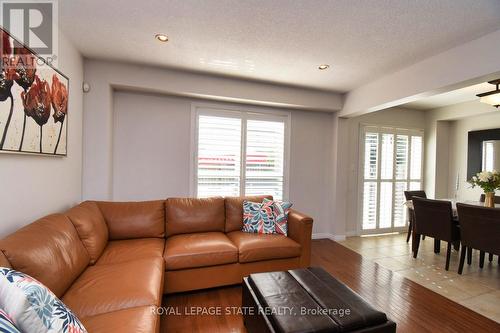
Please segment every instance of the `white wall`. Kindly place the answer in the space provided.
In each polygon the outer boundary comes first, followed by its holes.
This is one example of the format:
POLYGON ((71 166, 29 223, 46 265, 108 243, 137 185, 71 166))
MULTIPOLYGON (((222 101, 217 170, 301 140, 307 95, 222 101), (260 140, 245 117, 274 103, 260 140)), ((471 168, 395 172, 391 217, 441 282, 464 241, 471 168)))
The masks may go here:
POLYGON ((149 67, 113 62, 89 60, 85 62, 85 81, 91 85, 91 91, 84 95, 84 146, 83 175, 83 198, 110 200, 112 189, 112 172, 113 168, 112 163, 113 89, 120 89, 159 93, 192 98, 200 98, 228 102, 234 102, 272 107, 280 107, 289 109, 335 111, 340 109, 342 105, 342 95, 330 92, 283 86, 273 84, 223 77, 212 76, 160 68, 149 67))
POLYGON ((468 135, 469 131, 500 128, 500 112, 492 106, 476 101, 472 101, 448 106, 432 110, 426 111, 426 117, 427 131, 434 134, 435 140, 427 142, 426 148, 429 152, 426 161, 426 168, 429 173, 429 177, 426 188, 431 196, 438 198, 452 198, 456 196, 461 200, 478 200, 481 193, 481 189, 471 189, 467 182, 467 157, 468 135), (457 187, 457 176, 458 178, 458 191, 457 187))
POLYGON ((333 136, 333 114, 302 111, 292 111, 291 115, 290 184, 290 198, 296 209, 312 216, 315 220, 313 228, 313 233, 318 235, 323 234, 331 235, 333 231, 332 226, 334 219, 332 212, 333 200, 333 169, 332 148, 333 136))
MULTIPOLYGON (((385 110, 371 113, 361 116, 347 119, 344 124, 347 128, 347 137, 343 139, 339 139, 339 144, 346 146, 347 150, 346 159, 339 159, 338 163, 343 165, 344 175, 338 175, 338 178, 345 178, 347 183, 345 186, 345 234, 352 235, 356 234, 361 212, 359 197, 360 192, 358 178, 361 162, 359 158, 360 142, 359 143, 360 127, 364 124, 395 126, 403 128, 425 129, 425 115, 423 111, 398 108, 394 108, 385 110)), ((425 133, 424 134, 424 141, 426 140, 425 133)))
POLYGON ((59 43, 58 68, 70 79, 68 117, 68 157, 54 157, 27 155, 0 154, 0 238, 5 235, 47 214, 65 210, 81 200, 82 182, 81 176, 82 166, 82 95, 81 88, 83 77, 83 62, 79 53, 63 34, 59 33, 59 43))
POLYGON ((190 135, 191 103, 190 99, 126 92, 115 92, 114 96, 113 165, 113 190, 112 199, 119 201, 159 199, 178 196, 189 196, 190 135))
MULTIPOLYGON (((119 91, 114 93, 113 132, 113 163, 112 200, 140 200, 165 198, 171 196, 189 196, 190 172, 191 106, 193 102, 200 103, 200 100, 162 95, 156 95, 133 92, 119 91)), ((332 193, 332 173, 333 167, 331 146, 333 114, 326 113, 288 110, 291 114, 290 171, 289 198, 297 209, 311 215, 315 220, 313 233, 320 234, 330 233, 332 193)), ((232 104, 231 107, 264 112, 268 110, 260 107, 232 104)))

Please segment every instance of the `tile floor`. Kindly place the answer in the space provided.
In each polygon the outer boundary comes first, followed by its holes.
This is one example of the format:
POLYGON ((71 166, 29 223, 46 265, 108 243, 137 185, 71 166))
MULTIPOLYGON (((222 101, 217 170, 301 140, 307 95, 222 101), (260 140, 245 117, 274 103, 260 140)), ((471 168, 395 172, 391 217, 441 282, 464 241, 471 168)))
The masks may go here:
POLYGON ((463 274, 458 274, 459 253, 453 250, 452 252, 449 271, 445 271, 446 251, 446 243, 441 241, 441 254, 434 254, 433 249, 434 243, 431 237, 421 241, 418 256, 415 260, 411 253, 411 242, 406 244, 406 234, 389 235, 364 237, 349 237, 344 241, 338 242, 359 253, 365 258, 369 259, 388 269, 428 288, 456 302, 500 323, 500 268, 498 264, 498 257, 494 256, 493 262, 489 263, 487 255, 483 269, 479 269, 479 251, 474 251, 471 266, 465 264, 463 274))

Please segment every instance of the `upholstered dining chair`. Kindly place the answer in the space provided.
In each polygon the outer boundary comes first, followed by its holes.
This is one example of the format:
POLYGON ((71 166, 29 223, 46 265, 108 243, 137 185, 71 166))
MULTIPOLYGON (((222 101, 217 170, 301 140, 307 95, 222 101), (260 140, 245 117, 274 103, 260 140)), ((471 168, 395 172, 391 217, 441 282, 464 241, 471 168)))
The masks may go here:
POLYGON ((459 217, 459 221, 460 227, 462 248, 460 256, 460 261, 458 273, 462 274, 465 258, 466 249, 476 249, 480 250, 480 267, 482 268, 484 264, 484 255, 486 251, 491 254, 500 255, 500 208, 490 208, 457 203, 457 209, 459 217))
MULTIPOLYGON (((494 196, 494 203, 496 204, 500 204, 500 196, 494 196)), ((480 197, 480 202, 485 202, 485 195, 483 192, 480 197)), ((493 254, 491 253, 489 253, 489 261, 491 262, 493 259, 493 254)), ((480 256, 482 257, 484 256, 484 252, 482 251, 481 250, 480 256)), ((500 262, 500 258, 499 256, 499 260, 500 262)), ((482 264, 481 267, 482 269, 482 264)))
POLYGON ((416 197, 412 197, 415 219, 415 235, 414 239, 416 242, 414 253, 414 258, 418 257, 417 256, 420 240, 420 235, 424 235, 448 242, 447 249, 445 269, 448 270, 449 266, 452 244, 457 243, 460 239, 460 228, 457 222, 453 218, 452 205, 450 201, 433 200, 416 197))
MULTIPOLYGON (((412 200, 413 197, 427 198, 425 191, 421 190, 417 190, 415 191, 404 191, 404 193, 406 201, 412 200)), ((409 221, 407 237, 406 242, 409 242, 413 228, 413 223, 414 217, 412 212, 409 208, 408 211, 408 221, 409 221)))

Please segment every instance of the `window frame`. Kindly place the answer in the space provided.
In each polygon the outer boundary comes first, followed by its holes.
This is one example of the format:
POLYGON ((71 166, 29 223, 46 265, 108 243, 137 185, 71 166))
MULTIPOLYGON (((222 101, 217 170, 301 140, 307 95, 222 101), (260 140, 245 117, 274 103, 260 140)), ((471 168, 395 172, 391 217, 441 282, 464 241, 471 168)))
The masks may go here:
POLYGON ((245 195, 246 159, 246 147, 247 125, 247 120, 279 121, 284 123, 284 145, 283 168, 283 196, 282 200, 289 200, 289 187, 290 151, 291 125, 291 112, 287 111, 239 106, 214 104, 210 103, 191 103, 191 125, 190 164, 190 172, 189 193, 191 197, 198 197, 198 186, 197 182, 198 178, 198 170, 197 166, 198 152, 198 121, 200 115, 209 116, 234 118, 241 119, 241 146, 240 151, 241 155, 240 164, 240 195, 245 195))
POLYGON ((382 180, 380 176, 381 170, 381 138, 383 133, 393 134, 396 141, 397 135, 408 135, 408 145, 407 176, 404 181, 409 185, 414 179, 411 178, 411 136, 422 136, 420 178, 421 188, 425 189, 425 131, 421 128, 365 123, 360 123, 359 128, 358 170, 357 221, 357 228, 356 230, 358 235, 365 235, 382 233, 387 232, 395 232, 406 231, 407 227, 407 219, 404 226, 394 226, 394 205, 391 213, 392 215, 391 227, 387 228, 380 228, 380 184, 383 182, 389 182, 393 183, 392 197, 394 202, 395 195, 394 186, 397 181, 395 177, 395 158, 396 150, 394 141, 393 160, 393 176, 391 180, 387 179, 382 180), (364 137, 366 132, 373 132, 378 133, 379 143, 379 147, 377 153, 377 176, 373 181, 377 183, 377 196, 376 229, 363 229, 363 195, 365 179, 364 168, 364 162, 365 146, 364 137))

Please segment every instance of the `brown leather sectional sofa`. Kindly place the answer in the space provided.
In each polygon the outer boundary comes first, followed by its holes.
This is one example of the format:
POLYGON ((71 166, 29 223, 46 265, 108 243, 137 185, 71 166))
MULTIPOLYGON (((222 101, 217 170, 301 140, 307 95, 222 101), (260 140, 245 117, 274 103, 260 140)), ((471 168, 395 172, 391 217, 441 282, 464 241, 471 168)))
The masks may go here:
MULTIPOLYGON (((309 266, 310 257, 312 218, 293 210, 289 214, 289 237, 281 235, 262 235, 242 233, 242 197, 201 199, 171 198, 164 200, 140 202, 104 202, 86 201, 64 213, 49 215, 19 230, 0 241, 0 266, 6 266, 27 273, 46 285, 73 310, 90 332, 159 332, 159 317, 153 311, 154 306, 160 306, 163 293, 172 293, 241 283, 243 277, 255 272, 284 270, 309 266)), ((246 197, 251 201, 262 201, 263 197, 246 197)))

